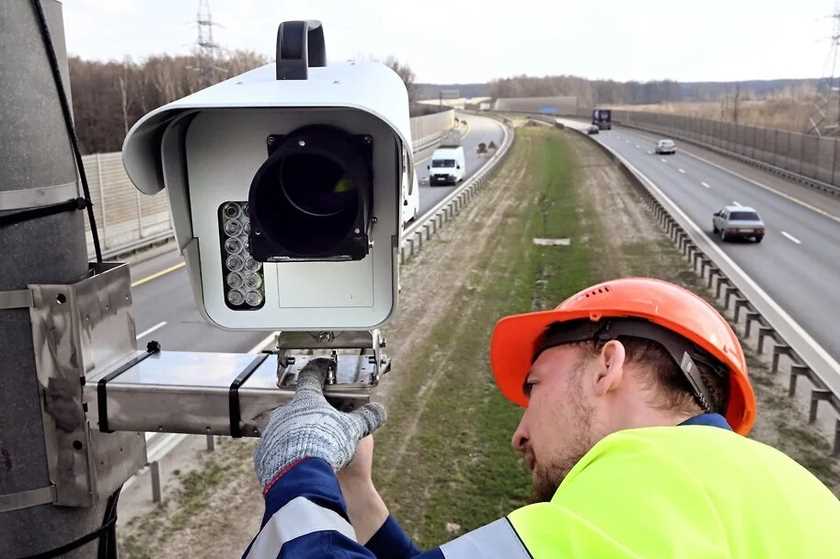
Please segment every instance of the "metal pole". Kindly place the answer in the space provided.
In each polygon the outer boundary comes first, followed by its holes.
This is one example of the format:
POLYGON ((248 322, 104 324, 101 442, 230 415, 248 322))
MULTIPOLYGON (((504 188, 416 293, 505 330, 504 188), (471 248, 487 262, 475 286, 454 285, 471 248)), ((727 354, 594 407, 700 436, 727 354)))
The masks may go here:
MULTIPOLYGON (((65 194, 60 185, 77 183, 77 174, 53 76, 32 4, 27 0, 5 0, 0 11, 0 141, 0 215, 18 208, 29 200, 38 205, 35 189, 55 188, 41 192, 64 193, 64 200, 75 196, 65 194)), ((28 308, 0 309, 0 419, 0 495, 13 495, 50 486, 41 406, 42 391, 37 378, 28 308)), ((86 276, 87 258, 83 211, 66 211, 0 228, 0 291, 25 289, 29 283, 72 283, 86 276)), ((92 532, 101 526, 106 502, 88 508, 60 507, 46 504, 0 513, 0 548, 2 556, 15 557, 27 556, 52 550, 92 532)), ((42 0, 67 94, 70 90, 63 26, 62 6, 57 0, 42 0)), ((99 541, 95 540, 63 555, 70 558, 90 557, 95 555, 99 541)))
POLYGON ((103 181, 101 158, 98 152, 95 157, 97 168, 97 178, 99 187, 100 215, 102 234, 103 247, 107 248, 109 244, 107 216, 107 209, 105 193, 103 181))

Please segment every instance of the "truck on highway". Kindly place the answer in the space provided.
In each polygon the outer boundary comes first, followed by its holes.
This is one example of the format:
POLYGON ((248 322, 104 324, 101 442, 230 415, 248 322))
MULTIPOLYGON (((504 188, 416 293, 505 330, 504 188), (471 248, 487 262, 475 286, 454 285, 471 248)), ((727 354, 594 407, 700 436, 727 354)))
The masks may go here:
POLYGON ((460 182, 464 179, 466 167, 464 150, 462 146, 445 145, 440 147, 434 151, 427 169, 429 170, 429 182, 430 186, 441 185, 454 185, 460 182))
POLYGON ((611 109, 601 109, 597 108, 593 110, 592 117, 592 124, 597 126, 601 130, 611 130, 611 109))

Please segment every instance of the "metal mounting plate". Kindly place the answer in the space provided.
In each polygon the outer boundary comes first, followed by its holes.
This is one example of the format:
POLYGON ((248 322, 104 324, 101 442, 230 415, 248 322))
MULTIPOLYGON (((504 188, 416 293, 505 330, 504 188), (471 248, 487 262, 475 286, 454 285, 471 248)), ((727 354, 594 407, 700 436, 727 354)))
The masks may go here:
POLYGON ((83 387, 89 375, 108 370, 136 352, 135 327, 131 303, 129 266, 117 263, 91 264, 89 276, 72 285, 29 285, 33 302, 30 308, 34 351, 39 383, 43 392, 42 409, 50 478, 55 487, 55 505, 89 507, 100 497, 108 496, 145 463, 145 440, 142 433, 123 433, 108 435, 90 429, 86 415, 83 387))
MULTIPOLYGON (((234 381, 254 360, 255 354, 242 354, 163 351, 151 356, 107 383, 106 392, 109 428, 118 431, 152 431, 203 434, 230 435, 230 387, 234 381)), ((266 422, 271 411, 280 405, 289 401, 294 393, 294 387, 278 388, 278 356, 271 353, 237 389, 241 434, 245 436, 259 436, 259 429, 266 422)), ((369 401, 372 386, 367 383, 327 385, 325 389, 326 397, 342 408, 353 408, 369 401)), ((93 377, 85 387, 86 398, 93 402, 98 395, 93 377)), ((89 416, 96 416, 97 405, 89 405, 89 416)))

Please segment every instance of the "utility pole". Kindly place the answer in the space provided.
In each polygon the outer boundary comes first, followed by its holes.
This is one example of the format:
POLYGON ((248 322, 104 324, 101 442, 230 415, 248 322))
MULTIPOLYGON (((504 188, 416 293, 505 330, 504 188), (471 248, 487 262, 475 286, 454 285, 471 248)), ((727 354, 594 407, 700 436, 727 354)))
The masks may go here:
POLYGON ((205 87, 210 84, 216 83, 216 60, 219 49, 219 45, 214 41, 213 34, 213 29, 217 24, 213 21, 209 3, 209 0, 199 0, 199 4, 196 18, 197 34, 196 47, 198 60, 199 76, 203 82, 200 86, 205 87))
MULTIPOLYGON (((15 303, 15 295, 34 283, 71 284, 86 276, 88 268, 83 211, 71 210, 0 226, 0 411, 0 554, 4 557, 24 557, 57 549, 97 530, 102 524, 106 503, 101 501, 89 507, 60 507, 48 503, 51 486, 42 407, 45 399, 37 374, 29 310, 25 304, 15 303)), ((30 0, 4 0, 0 16, 0 133, 0 217, 35 207, 45 207, 79 197, 78 177, 55 82, 35 6, 30 0)), ((56 0, 40 0, 52 37, 65 91, 70 92, 61 3, 56 0)), ((96 539, 60 556, 78 558, 95 556, 99 544, 96 539)))

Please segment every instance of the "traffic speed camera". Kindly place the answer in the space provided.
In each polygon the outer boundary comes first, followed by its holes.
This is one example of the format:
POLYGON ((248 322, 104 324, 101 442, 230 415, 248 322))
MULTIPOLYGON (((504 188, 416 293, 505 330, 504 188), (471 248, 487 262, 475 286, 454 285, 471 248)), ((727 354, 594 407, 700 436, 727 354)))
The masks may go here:
POLYGON ((375 328, 387 320, 396 306, 399 238, 403 183, 414 179, 407 92, 399 76, 381 63, 326 63, 322 26, 317 21, 281 23, 277 39, 277 62, 252 70, 145 114, 129 131, 123 147, 123 163, 131 180, 142 193, 153 194, 167 188, 178 243, 185 257, 198 306, 209 321, 227 329, 334 330, 361 330, 375 328))

